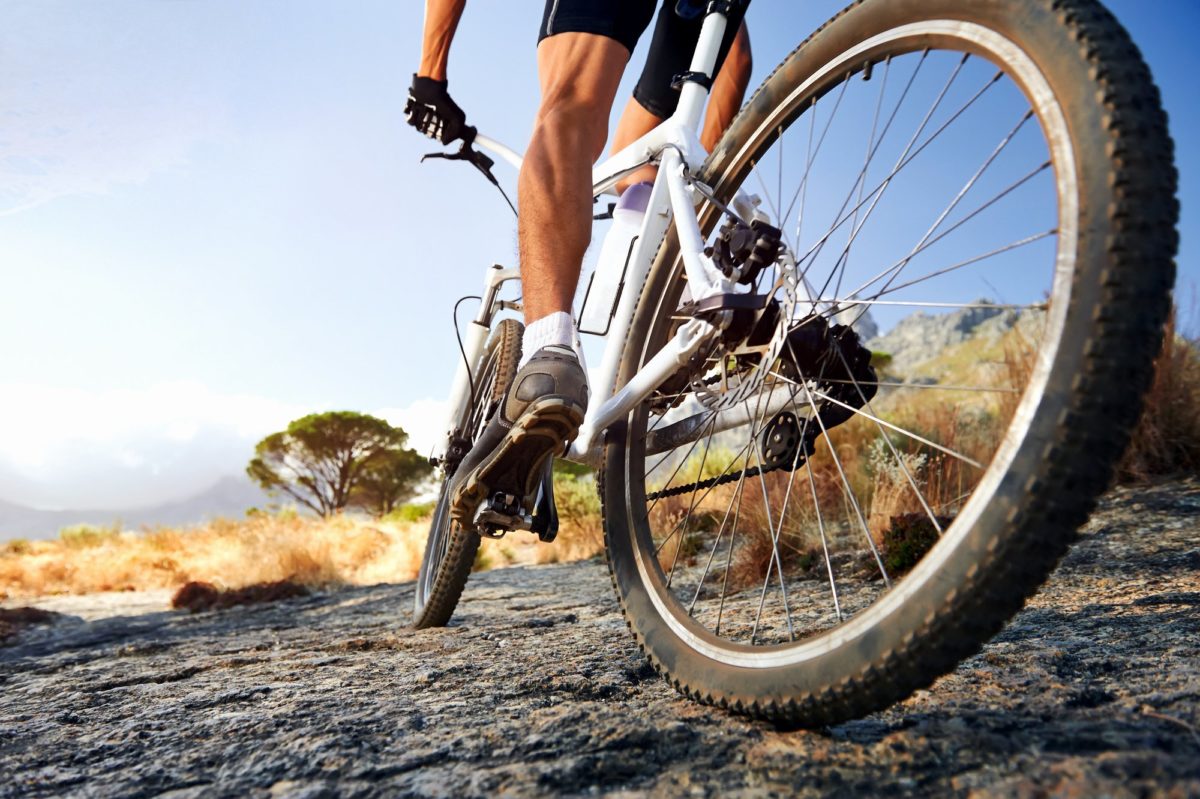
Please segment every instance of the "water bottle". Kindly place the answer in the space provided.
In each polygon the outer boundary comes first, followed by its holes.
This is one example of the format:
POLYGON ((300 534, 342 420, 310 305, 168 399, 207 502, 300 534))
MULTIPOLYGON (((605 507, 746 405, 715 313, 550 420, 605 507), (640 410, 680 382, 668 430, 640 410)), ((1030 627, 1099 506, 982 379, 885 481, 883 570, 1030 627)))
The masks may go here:
POLYGON ((634 242, 640 232, 652 187, 650 182, 642 182, 629 187, 620 197, 613 210, 613 223, 604 240, 596 267, 591 279, 580 315, 579 328, 581 332, 600 334, 606 333, 618 299, 617 295, 634 242))

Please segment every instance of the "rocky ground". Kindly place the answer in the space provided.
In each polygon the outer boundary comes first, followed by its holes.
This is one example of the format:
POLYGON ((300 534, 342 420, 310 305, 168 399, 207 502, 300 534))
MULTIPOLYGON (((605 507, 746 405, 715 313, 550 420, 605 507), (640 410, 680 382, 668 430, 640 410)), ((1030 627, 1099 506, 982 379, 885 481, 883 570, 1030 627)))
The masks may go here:
POLYGON ((0 651, 0 796, 111 796, 636 795, 730 796, 851 794, 1110 795, 1200 796, 1200 479, 1113 493, 1047 586, 994 642, 933 686, 886 712, 825 730, 785 732, 683 700, 653 673, 629 638, 601 563, 512 568, 474 576, 453 628, 423 632, 405 630, 412 584, 349 589, 271 604, 195 614, 163 611, 160 597, 107 598, 108 606, 38 603, 68 613, 52 625, 25 628, 0 651))

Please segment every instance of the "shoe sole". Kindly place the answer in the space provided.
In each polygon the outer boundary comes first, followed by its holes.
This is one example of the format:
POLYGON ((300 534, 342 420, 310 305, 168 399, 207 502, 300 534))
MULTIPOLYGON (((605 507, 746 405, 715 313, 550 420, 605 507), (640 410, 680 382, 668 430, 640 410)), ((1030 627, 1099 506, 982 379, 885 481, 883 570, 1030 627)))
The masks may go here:
POLYGON ((546 398, 535 402, 523 413, 493 452, 484 459, 457 489, 452 500, 451 518, 466 529, 473 526, 475 513, 481 504, 496 493, 512 494, 522 500, 522 504, 535 493, 542 476, 546 458, 554 456, 576 437, 584 418, 584 408, 576 402, 561 398, 546 398), (526 485, 520 485, 523 476, 526 485))

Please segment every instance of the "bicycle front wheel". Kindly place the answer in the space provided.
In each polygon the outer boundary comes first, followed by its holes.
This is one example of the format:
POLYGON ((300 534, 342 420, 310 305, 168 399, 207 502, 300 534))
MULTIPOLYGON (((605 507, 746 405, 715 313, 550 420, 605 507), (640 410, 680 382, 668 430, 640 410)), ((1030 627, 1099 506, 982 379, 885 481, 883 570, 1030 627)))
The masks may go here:
MULTIPOLYGON (((863 0, 839 14, 788 57, 751 99, 698 176, 726 206, 739 189, 760 196, 759 211, 780 236, 784 255, 766 268, 747 268, 745 227, 725 218, 715 202, 701 208, 701 221, 717 261, 766 300, 764 306, 608 433, 603 492, 609 563, 626 618, 652 662, 689 696, 761 716, 806 724, 831 723, 885 707, 945 673, 992 636, 1046 578, 1103 489, 1135 423, 1160 340, 1173 280, 1177 209, 1171 141, 1149 72, 1124 30, 1102 6, 1088 0, 863 0), (895 326, 879 337, 875 324, 895 326)), ((668 235, 638 304, 620 371, 625 381, 662 347, 686 309, 677 243, 668 235)))
MULTIPOLYGON (((432 519, 424 554, 415 586, 413 626, 419 629, 444 626, 449 622, 468 580, 481 539, 474 531, 463 529, 452 521, 449 511, 450 491, 454 467, 458 465, 454 462, 446 472, 432 519)), ((474 378, 472 411, 465 432, 467 438, 465 450, 477 438, 497 410, 517 372, 523 327, 517 320, 507 319, 500 322, 487 345, 482 364, 474 378)))

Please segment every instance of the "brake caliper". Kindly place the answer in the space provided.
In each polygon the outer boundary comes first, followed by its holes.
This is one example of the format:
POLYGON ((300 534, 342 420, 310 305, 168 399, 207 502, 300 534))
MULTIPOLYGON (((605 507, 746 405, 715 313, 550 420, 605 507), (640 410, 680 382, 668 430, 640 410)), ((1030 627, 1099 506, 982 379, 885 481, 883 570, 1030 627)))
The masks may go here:
POLYGON ((745 285, 753 285, 761 271, 777 261, 783 250, 782 231, 759 220, 754 220, 748 226, 739 221, 729 220, 722 228, 713 246, 706 249, 706 253, 727 278, 745 285))

